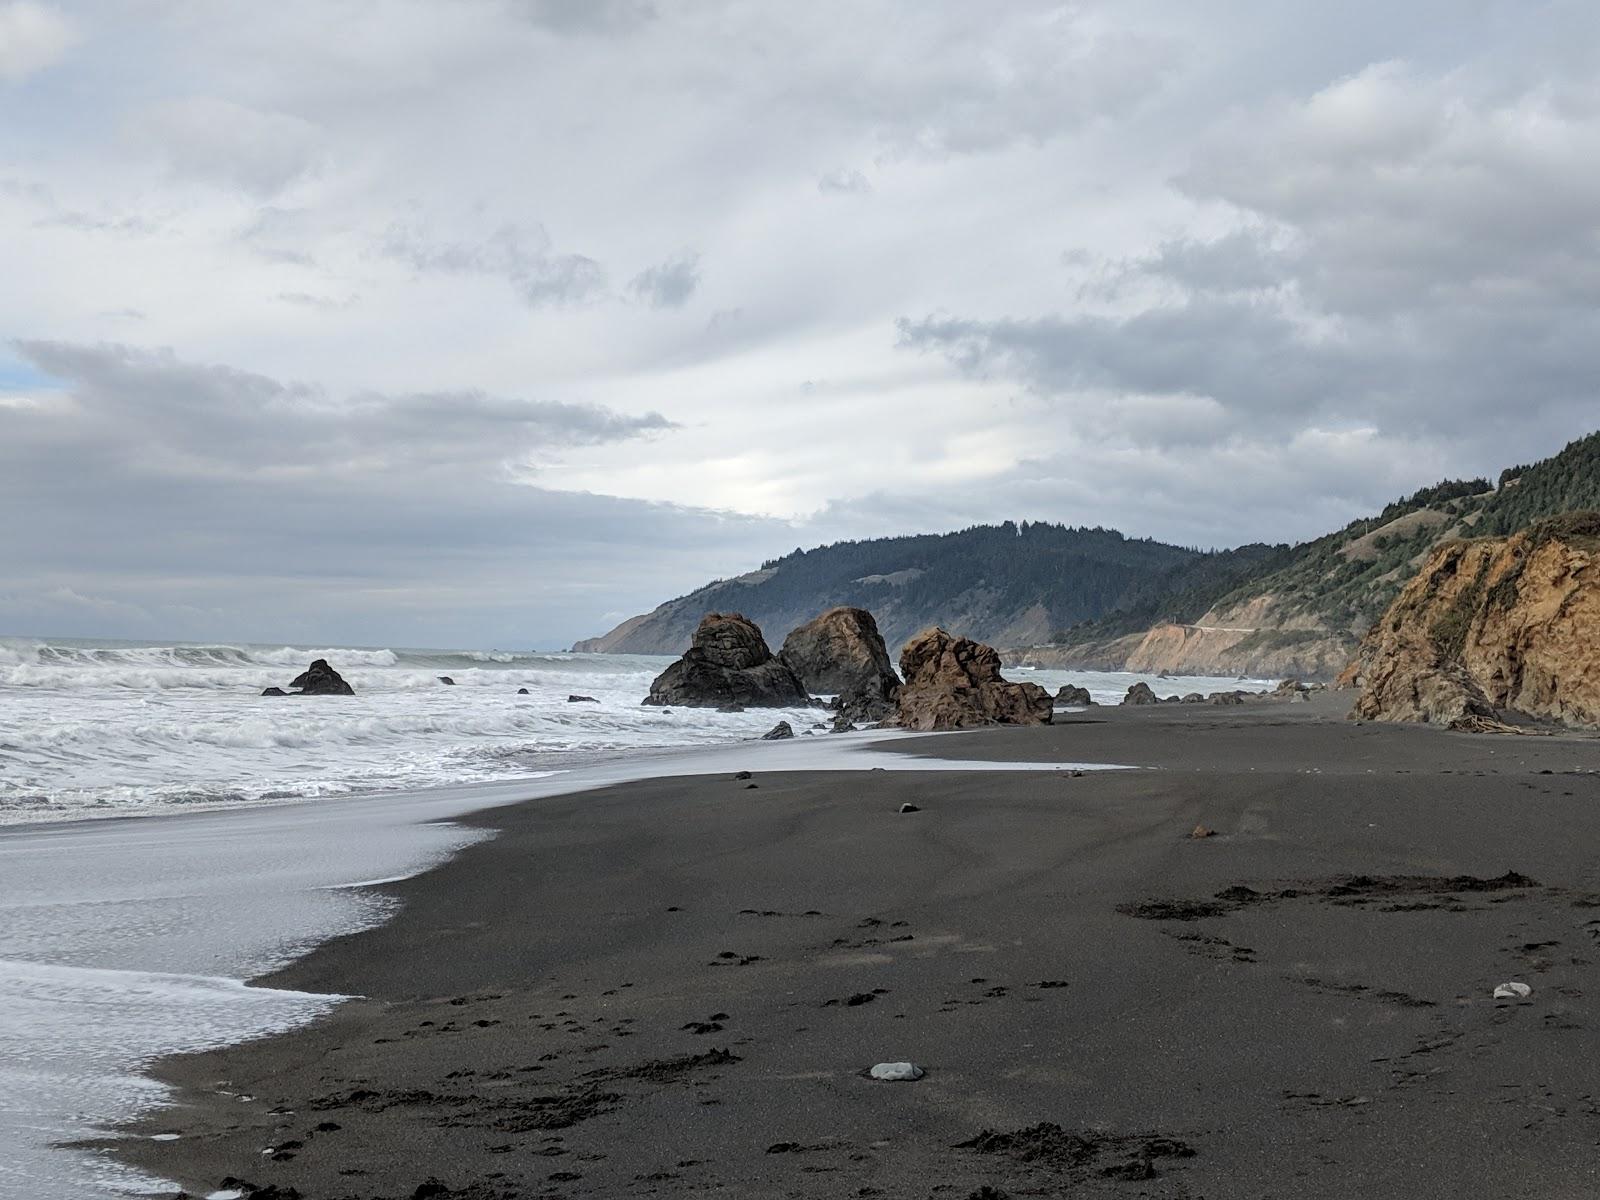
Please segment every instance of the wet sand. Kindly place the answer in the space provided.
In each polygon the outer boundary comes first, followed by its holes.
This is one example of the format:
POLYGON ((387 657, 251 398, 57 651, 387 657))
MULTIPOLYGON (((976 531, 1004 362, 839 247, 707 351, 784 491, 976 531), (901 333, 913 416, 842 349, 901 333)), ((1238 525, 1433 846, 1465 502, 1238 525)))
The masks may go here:
POLYGON ((1600 1187, 1600 1015, 1600 740, 1469 735, 1343 722, 1348 695, 1308 703, 1090 711, 1047 728, 985 731, 920 742, 948 756, 1147 764, 1136 772, 766 774, 753 744, 750 778, 663 779, 494 810, 473 820, 500 833, 429 874, 382 888, 405 905, 388 926, 327 944, 262 984, 364 996, 295 1034, 165 1062, 158 1074, 182 1087, 181 1102, 135 1132, 181 1134, 177 1141, 121 1140, 116 1152, 204 1197, 232 1176, 274 1198, 581 1197, 1124 1197, 1593 1196, 1600 1187), (862 1074, 875 1063, 902 1059, 927 1068, 919 1082, 877 1083, 862 1074), (1525 1002, 1490 998, 1506 979, 1532 986, 1525 1002))

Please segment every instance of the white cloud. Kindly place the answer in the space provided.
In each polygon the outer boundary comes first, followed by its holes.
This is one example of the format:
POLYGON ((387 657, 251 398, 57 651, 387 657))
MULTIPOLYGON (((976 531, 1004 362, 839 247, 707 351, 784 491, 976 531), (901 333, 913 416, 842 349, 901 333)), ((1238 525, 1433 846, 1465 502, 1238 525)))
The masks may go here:
POLYGON ((319 155, 322 132, 311 122, 279 112, 263 111, 217 97, 195 96, 152 103, 130 121, 129 130, 135 142, 163 159, 178 178, 235 187, 262 198, 274 194, 314 169, 319 155))
POLYGON ((13 0, 0 4, 0 79, 14 84, 59 62, 79 39, 78 30, 57 9, 31 0, 13 0))

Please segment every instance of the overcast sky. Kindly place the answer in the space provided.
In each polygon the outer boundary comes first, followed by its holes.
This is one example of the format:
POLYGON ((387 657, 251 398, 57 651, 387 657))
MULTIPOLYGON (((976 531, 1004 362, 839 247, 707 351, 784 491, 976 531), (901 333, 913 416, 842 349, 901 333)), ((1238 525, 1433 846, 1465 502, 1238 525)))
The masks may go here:
POLYGON ((1600 422, 1600 6, 1589 0, 943 2, 851 0, 0 0, 0 633, 487 646, 560 646, 697 585, 802 545, 1016 518, 1053 520, 1208 546, 1311 537, 1423 484, 1546 455, 1600 422))

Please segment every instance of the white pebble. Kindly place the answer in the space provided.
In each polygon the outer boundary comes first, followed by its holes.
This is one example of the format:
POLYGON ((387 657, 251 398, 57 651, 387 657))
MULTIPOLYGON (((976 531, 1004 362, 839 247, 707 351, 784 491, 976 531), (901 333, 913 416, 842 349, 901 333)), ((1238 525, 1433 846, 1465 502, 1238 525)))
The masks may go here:
POLYGON ((922 1078, 925 1073, 921 1067, 909 1062, 876 1063, 868 1072, 873 1079, 884 1081, 914 1081, 922 1078))
POLYGON ((1531 995, 1531 987, 1525 983, 1516 981, 1499 984, 1493 991, 1493 999, 1524 999, 1531 995))

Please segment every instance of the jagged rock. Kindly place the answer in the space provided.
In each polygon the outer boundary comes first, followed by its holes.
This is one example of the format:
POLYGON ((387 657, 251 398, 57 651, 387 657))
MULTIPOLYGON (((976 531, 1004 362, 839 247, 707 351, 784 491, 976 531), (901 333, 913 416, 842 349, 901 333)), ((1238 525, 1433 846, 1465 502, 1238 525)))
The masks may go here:
POLYGON ((907 814, 921 811, 920 807, 916 804, 907 802, 902 804, 899 809, 900 814, 907 814))
POLYGON ((841 606, 832 608, 788 634, 779 657, 794 671, 809 692, 835 694, 838 698, 835 707, 857 721, 879 721, 891 715, 900 683, 872 614, 860 608, 841 606))
POLYGON ((792 726, 786 721, 780 721, 769 731, 762 735, 762 740, 778 740, 789 739, 795 736, 792 726))
POLYGON ((1135 706, 1159 704, 1161 701, 1147 683, 1142 681, 1130 686, 1125 696, 1121 702, 1121 706, 1135 706))
POLYGON ((1241 691, 1232 691, 1216 692, 1209 695, 1207 701, 1210 705, 1227 706, 1240 706, 1246 703, 1245 694, 1241 691))
POLYGON ((516 694, 521 695, 526 695, 530 694, 529 689, 524 687, 518 689, 516 694))
POLYGON ((310 667, 291 682, 290 687, 298 690, 299 695, 354 695, 353 689, 329 664, 325 659, 317 659, 311 663, 310 667))
POLYGON ((1061 686, 1054 698, 1054 704, 1068 706, 1092 706, 1096 704, 1087 688, 1070 684, 1061 686))
POLYGON ((1461 730, 1508 730, 1516 727, 1503 719, 1509 713, 1585 726, 1600 725, 1600 513, 1572 513, 1540 523, 1512 537, 1455 542, 1437 548, 1368 635, 1340 682, 1362 686, 1351 717, 1370 720, 1427 722, 1461 730))
POLYGON ((732 704, 759 707, 800 707, 810 702, 804 686, 791 668, 771 653, 758 627, 740 614, 708 613, 702 620, 689 650, 654 681, 644 704, 714 707, 732 704))
POLYGON ((567 703, 598 703, 597 699, 590 696, 575 694, 568 694, 567 703))
POLYGON ((1216 836, 1216 831, 1209 828, 1201 824, 1197 824, 1190 833, 1188 837, 1193 840, 1197 840, 1209 838, 1216 836))
POLYGON ((904 681, 897 695, 894 723, 906 728, 927 731, 973 728, 993 724, 1049 724, 1053 707, 1050 694, 1037 684, 1008 682, 1000 675, 1000 657, 993 648, 970 639, 954 637, 937 626, 912 638, 901 651, 900 666, 904 681))
POLYGON ((447 686, 455 686, 455 682, 452 677, 443 675, 436 678, 440 683, 447 686))
POLYGON ((1310 689, 1295 678, 1289 678, 1283 680, 1276 686, 1271 694, 1277 698, 1294 698, 1300 693, 1310 689))
POLYGON ((831 728, 832 732, 838 733, 855 731, 856 725, 845 713, 841 713, 834 718, 831 728))
POLYGON ((264 697, 282 697, 288 694, 282 689, 275 686, 265 688, 261 694, 264 697))

